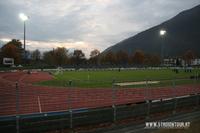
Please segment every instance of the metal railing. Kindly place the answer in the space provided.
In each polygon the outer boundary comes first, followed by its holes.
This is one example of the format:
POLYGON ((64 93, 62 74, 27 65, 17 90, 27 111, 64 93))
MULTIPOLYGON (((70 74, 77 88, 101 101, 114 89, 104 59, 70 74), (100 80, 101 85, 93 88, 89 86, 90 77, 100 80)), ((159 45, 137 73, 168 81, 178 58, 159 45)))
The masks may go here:
POLYGON ((193 95, 182 97, 176 97, 176 101, 174 99, 164 99, 161 101, 151 101, 143 103, 130 105, 118 105, 100 108, 88 109, 74 109, 65 111, 40 113, 22 115, 12 116, 0 116, 0 132, 18 132, 22 133, 27 132, 40 132, 54 130, 60 130, 68 128, 71 129, 81 126, 103 123, 113 123, 117 121, 125 119, 134 117, 145 116, 149 118, 151 114, 162 112, 171 111, 173 114, 177 109, 184 108, 195 107, 195 109, 199 109, 200 95, 193 95))

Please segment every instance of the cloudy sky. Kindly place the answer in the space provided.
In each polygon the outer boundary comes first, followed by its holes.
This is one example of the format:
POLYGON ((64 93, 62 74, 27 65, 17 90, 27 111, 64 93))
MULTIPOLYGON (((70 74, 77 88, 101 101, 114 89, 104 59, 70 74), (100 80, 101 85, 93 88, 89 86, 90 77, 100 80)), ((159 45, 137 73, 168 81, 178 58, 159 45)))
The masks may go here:
POLYGON ((19 18, 19 13, 26 13, 30 18, 27 22, 27 48, 30 50, 39 49, 43 51, 62 46, 71 49, 81 49, 88 55, 91 50, 96 49, 102 51, 108 47, 126 38, 136 34, 144 30, 161 23, 171 18, 184 10, 189 9, 199 4, 200 4, 200 0, 0 0, 0 40, 5 42, 12 38, 23 39, 23 23, 19 18))

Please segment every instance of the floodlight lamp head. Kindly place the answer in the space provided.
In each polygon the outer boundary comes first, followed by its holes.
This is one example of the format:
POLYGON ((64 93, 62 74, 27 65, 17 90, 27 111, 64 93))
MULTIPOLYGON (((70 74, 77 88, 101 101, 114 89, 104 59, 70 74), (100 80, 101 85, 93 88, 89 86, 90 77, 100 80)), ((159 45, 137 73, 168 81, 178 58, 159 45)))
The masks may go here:
POLYGON ((26 21, 30 18, 23 13, 20 13, 19 16, 22 21, 26 21))
POLYGON ((163 36, 166 34, 166 30, 160 30, 160 35, 163 36))

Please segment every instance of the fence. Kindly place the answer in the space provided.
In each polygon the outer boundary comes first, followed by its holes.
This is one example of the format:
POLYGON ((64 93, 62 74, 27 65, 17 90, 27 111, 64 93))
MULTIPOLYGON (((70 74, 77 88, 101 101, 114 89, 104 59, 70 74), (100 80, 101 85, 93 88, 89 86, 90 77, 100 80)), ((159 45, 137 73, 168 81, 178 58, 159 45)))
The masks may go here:
POLYGON ((200 95, 193 95, 189 96, 176 98, 176 102, 174 99, 170 99, 161 101, 155 101, 138 104, 132 105, 123 105, 106 107, 102 108, 88 109, 83 109, 67 111, 40 113, 22 115, 12 116, 5 116, 0 118, 0 132, 16 132, 16 130, 21 133, 28 132, 40 132, 52 130, 61 130, 67 128, 75 128, 81 126, 96 124, 108 122, 113 122, 133 117, 145 116, 149 116, 154 113, 170 111, 173 113, 176 109, 183 108, 194 107, 198 108, 200 101, 200 95), (17 122, 15 122, 18 121, 18 125, 17 122))

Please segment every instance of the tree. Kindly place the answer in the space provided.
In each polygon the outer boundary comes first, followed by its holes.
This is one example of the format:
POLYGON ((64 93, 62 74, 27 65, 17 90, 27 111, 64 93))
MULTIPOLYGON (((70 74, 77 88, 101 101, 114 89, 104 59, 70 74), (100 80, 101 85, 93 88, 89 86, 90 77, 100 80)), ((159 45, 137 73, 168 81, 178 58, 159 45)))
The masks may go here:
POLYGON ((97 65, 98 63, 98 56, 100 55, 100 51, 96 49, 92 51, 91 50, 90 56, 89 63, 93 65, 97 65))
POLYGON ((85 54, 81 51, 83 50, 74 50, 73 54, 72 55, 71 60, 72 64, 74 64, 78 66, 78 65, 82 64, 85 60, 85 54))
POLYGON ((66 64, 68 59, 68 50, 66 48, 62 47, 60 47, 56 48, 53 52, 53 56, 55 57, 53 57, 55 65, 61 66, 66 64))
POLYGON ((100 51, 96 49, 95 48, 92 52, 91 50, 90 57, 91 58, 93 58, 99 55, 100 53, 100 51))
POLYGON ((52 50, 44 53, 43 58, 46 63, 50 65, 62 66, 66 64, 67 64, 68 58, 68 50, 63 47, 60 48, 60 47, 57 48, 52 50))
POLYGON ((41 52, 37 49, 35 50, 31 53, 31 59, 35 61, 39 61, 41 58, 41 52))
POLYGON ((161 61, 160 57, 156 55, 154 55, 146 54, 145 56, 144 63, 145 65, 152 66, 156 66, 160 65, 161 61))
POLYGON ((102 64, 111 65, 117 64, 116 63, 116 57, 114 53, 110 51, 111 52, 106 53, 105 56, 103 56, 101 60, 102 64))
POLYGON ((11 41, 6 44, 11 44, 16 46, 19 50, 20 50, 24 49, 22 47, 22 43, 19 41, 21 40, 13 39, 11 41))
POLYGON ((144 53, 144 52, 140 50, 136 50, 133 55, 132 58, 133 63, 138 65, 142 65, 144 62, 144 56, 145 58, 144 53))
POLYGON ((1 49, 1 57, 4 58, 14 58, 15 65, 16 64, 20 64, 21 62, 22 57, 22 53, 23 49, 22 48, 22 44, 19 40, 13 39, 13 40, 4 45, 1 49))
POLYGON ((195 58, 195 55, 193 51, 191 50, 189 50, 185 52, 183 56, 184 59, 186 64, 191 65, 191 61, 195 58))
POLYGON ((117 64, 122 65, 127 65, 129 58, 128 53, 124 51, 121 50, 117 52, 116 55, 116 60, 117 64))
POLYGON ((46 51, 48 52, 44 52, 43 57, 44 62, 47 64, 51 65, 55 65, 54 60, 54 55, 53 51, 46 51))
POLYGON ((83 50, 74 50, 73 54, 73 58, 74 56, 75 58, 80 59, 85 58, 85 54, 81 51, 83 50))

